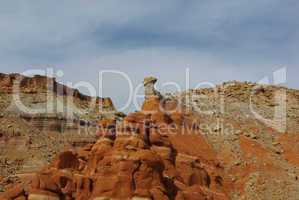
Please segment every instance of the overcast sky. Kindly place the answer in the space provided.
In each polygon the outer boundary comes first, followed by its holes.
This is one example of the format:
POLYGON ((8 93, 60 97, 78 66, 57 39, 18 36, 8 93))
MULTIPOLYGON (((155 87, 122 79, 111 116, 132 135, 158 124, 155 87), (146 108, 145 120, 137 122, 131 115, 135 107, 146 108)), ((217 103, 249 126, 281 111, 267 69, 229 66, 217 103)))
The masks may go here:
MULTIPOLYGON (((0 0, 0 66, 1 72, 23 72, 29 69, 44 69, 51 66, 57 70, 63 70, 64 76, 58 79, 62 82, 71 81, 75 83, 79 81, 89 81, 97 87, 98 77, 98 71, 107 69, 118 70, 127 73, 136 86, 147 75, 153 75, 158 77, 161 83, 169 81, 177 81, 183 88, 185 81, 185 69, 190 68, 191 87, 200 82, 206 81, 216 83, 228 80, 241 80, 258 81, 266 76, 272 77, 273 72, 285 66, 287 70, 287 86, 299 89, 298 77, 299 73, 299 0, 293 0, 120 0, 61 0, 57 1, 49 0, 15 0, 11 1, 0 0)), ((115 75, 110 75, 104 79, 104 96, 111 96, 116 104, 121 106, 125 100, 128 87, 126 81, 115 75)))

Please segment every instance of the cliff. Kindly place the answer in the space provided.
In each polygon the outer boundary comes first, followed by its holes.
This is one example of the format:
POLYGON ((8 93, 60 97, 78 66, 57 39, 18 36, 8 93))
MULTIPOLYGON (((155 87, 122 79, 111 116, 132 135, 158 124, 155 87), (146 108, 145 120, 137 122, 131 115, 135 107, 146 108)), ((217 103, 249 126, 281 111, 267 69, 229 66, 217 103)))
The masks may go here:
POLYGON ((32 77, 28 77, 18 74, 0 74, 0 102, 0 111, 4 114, 10 114, 17 115, 31 122, 33 126, 40 128, 63 127, 75 127, 79 125, 80 120, 83 120, 90 124, 96 124, 97 120, 104 118, 112 118, 116 116, 116 111, 110 98, 93 97, 82 94, 76 89, 70 88, 59 83, 53 78, 37 75, 32 77), (13 95, 17 96, 13 100, 13 95))
POLYGON ((116 111, 110 98, 91 97, 86 95, 81 94, 78 90, 70 88, 55 81, 55 79, 43 76, 28 77, 17 74, 0 74, 0 191, 4 189, 4 185, 17 181, 22 174, 39 170, 51 160, 64 148, 76 148, 96 141, 96 133, 98 121, 104 119, 118 119, 122 116, 116 111), (21 103, 25 108, 20 107, 21 103), (17 99, 12 95, 17 95, 17 99))

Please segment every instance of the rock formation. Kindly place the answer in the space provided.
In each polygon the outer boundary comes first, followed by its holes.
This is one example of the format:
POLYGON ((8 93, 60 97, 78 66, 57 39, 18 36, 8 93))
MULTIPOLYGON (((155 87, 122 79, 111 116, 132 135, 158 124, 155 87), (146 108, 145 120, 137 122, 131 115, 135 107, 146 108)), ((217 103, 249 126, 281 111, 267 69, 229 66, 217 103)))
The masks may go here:
POLYGON ((70 88, 55 81, 55 79, 43 76, 38 76, 28 77, 18 74, 0 74, 0 178, 0 191, 3 191, 3 186, 15 181, 19 179, 22 174, 38 170, 45 165, 66 146, 76 148, 96 141, 96 134, 97 124, 99 120, 110 119, 117 120, 122 117, 115 109, 110 98, 91 97, 86 95, 81 94, 78 90, 70 88), (21 109, 13 99, 13 95, 17 95, 22 104, 27 108, 34 110, 35 112, 29 113, 21 109), (15 91, 14 87, 18 88, 15 91))
MULTIPOLYGON (((299 195, 299 160, 298 156, 299 144, 298 130, 299 126, 299 90, 286 89, 287 100, 287 124, 285 132, 280 132, 267 126, 256 119, 250 111, 250 103, 254 103, 256 110, 270 118, 277 105, 273 94, 277 91, 285 88, 270 86, 257 87, 257 84, 249 83, 231 82, 211 88, 207 88, 187 91, 170 98, 160 95, 154 88, 156 78, 148 78, 144 80, 146 97, 141 110, 127 115, 123 120, 110 119, 104 118, 97 122, 98 129, 94 133, 100 138, 94 143, 92 142, 81 148, 70 148, 57 155, 51 163, 36 173, 24 174, 18 185, 13 180, 7 188, 7 192, 0 195, 1 199, 80 199, 85 200, 121 199, 146 200, 151 199, 186 200, 191 199, 199 200, 206 199, 221 200, 230 199, 235 200, 244 199, 272 199, 277 200, 286 199, 297 200, 299 195)), ((12 135, 18 138, 24 137, 21 131, 12 131, 7 127, 12 135)), ((6 165, 11 160, 6 160, 0 164, 6 165)), ((5 136, 0 131, 0 138, 5 136)), ((30 129, 25 126, 24 130, 30 129)))
POLYGON ((182 137, 181 132, 183 128, 195 133, 187 117, 190 113, 180 112, 173 116, 164 110, 177 102, 171 102, 164 103, 155 97, 146 98, 143 106, 144 110, 129 114, 121 123, 111 120, 102 120, 99 124, 101 128, 98 133, 101 137, 97 142, 75 151, 69 150, 59 154, 55 160, 41 171, 34 175, 26 182, 13 187, 1 196, 5 199, 77 199, 87 200, 92 199, 140 199, 171 200, 216 199, 223 200, 227 199, 225 184, 226 184, 222 169, 215 160, 211 160, 211 151, 201 137, 197 139, 207 151, 198 153, 194 150, 194 155, 188 152, 189 147, 183 146, 176 140, 176 136, 182 137))
POLYGON ((155 96, 161 97, 161 95, 155 88, 155 83, 157 82, 157 78, 149 76, 150 77, 145 77, 143 83, 144 84, 145 98, 149 98, 155 96))
POLYGON ((68 128, 77 129, 83 124, 96 125, 97 121, 101 119, 108 118, 113 119, 122 116, 116 110, 111 99, 107 98, 93 97, 82 94, 76 89, 71 88, 57 82, 54 78, 38 75, 32 77, 28 77, 18 74, 4 74, 0 73, 0 112, 6 115, 18 117, 24 119, 34 127, 36 128, 54 131, 68 129, 68 128))

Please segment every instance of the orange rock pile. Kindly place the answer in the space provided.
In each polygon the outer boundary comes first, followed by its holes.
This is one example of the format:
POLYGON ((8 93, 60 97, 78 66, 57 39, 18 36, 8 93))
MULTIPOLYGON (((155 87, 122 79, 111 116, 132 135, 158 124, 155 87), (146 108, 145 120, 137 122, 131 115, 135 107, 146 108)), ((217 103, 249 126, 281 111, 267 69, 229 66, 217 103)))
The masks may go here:
POLYGON ((129 114, 122 122, 117 124, 112 120, 101 120, 98 134, 100 138, 95 144, 89 145, 77 151, 67 151, 59 154, 53 162, 35 175, 27 182, 13 187, 3 195, 1 199, 27 199, 31 200, 40 199, 72 199, 85 200, 124 199, 145 200, 149 199, 160 200, 184 200, 217 199, 222 200, 227 199, 226 190, 226 182, 220 165, 216 162, 210 149, 201 138, 196 138, 201 142, 200 147, 180 143, 180 138, 184 137, 181 133, 188 125, 188 114, 182 109, 177 109, 178 105, 174 100, 165 101, 160 96, 153 96, 145 100, 142 111, 129 114), (195 150, 190 152, 190 148, 195 150), (205 152, 201 151, 203 147, 205 152))

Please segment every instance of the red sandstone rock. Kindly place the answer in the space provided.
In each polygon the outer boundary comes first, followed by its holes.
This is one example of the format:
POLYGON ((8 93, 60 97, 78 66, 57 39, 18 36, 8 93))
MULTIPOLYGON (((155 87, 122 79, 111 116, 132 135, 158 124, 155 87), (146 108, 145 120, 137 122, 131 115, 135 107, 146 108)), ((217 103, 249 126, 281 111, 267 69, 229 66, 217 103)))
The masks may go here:
POLYGON ((160 109, 164 107, 161 106, 163 105, 160 100, 161 100, 160 97, 156 96, 152 96, 145 100, 142 106, 142 111, 146 113, 153 113, 157 111, 163 111, 160 109))
MULTIPOLYGON (((99 124, 103 129, 99 135, 103 136, 94 144, 75 151, 67 151, 60 153, 53 162, 35 175, 28 187, 17 186, 14 193, 4 193, 5 197, 13 198, 38 199, 78 199, 83 200, 124 199, 142 200, 148 199, 161 200, 187 200, 216 199, 220 196, 226 199, 225 189, 222 185, 215 189, 210 186, 216 185, 215 173, 211 172, 217 166, 209 159, 215 159, 212 151, 201 137, 188 138, 194 143, 184 143, 182 138, 173 139, 181 133, 180 129, 172 127, 173 122, 182 126, 185 119, 186 113, 177 112, 172 114, 163 111, 163 102, 160 108, 161 98, 156 96, 147 98, 143 106, 143 111, 129 114, 115 131, 115 138, 106 137, 106 132, 113 124, 115 128, 115 121, 103 120, 99 124), (195 148, 194 142, 200 141, 200 146, 195 148)), ((220 180, 222 176, 218 175, 220 180)))
POLYGON ((98 126, 99 124, 99 130, 97 132, 97 136, 100 137, 106 137, 111 139, 115 139, 116 131, 116 121, 113 119, 103 119, 99 122, 98 126))
MULTIPOLYGON (((42 198, 57 199, 61 197, 68 199, 74 198, 79 199, 99 199, 105 197, 120 199, 140 198, 155 199, 212 199, 208 189, 213 181, 208 173, 200 164, 200 158, 180 153, 173 147, 167 135, 160 135, 157 123, 165 123, 164 118, 157 118, 157 121, 151 119, 149 126, 138 131, 135 130, 128 135, 117 135, 115 140, 103 137, 97 143, 78 150, 78 152, 68 151, 61 153, 53 163, 35 176, 30 185, 31 189, 21 188, 13 195, 16 197, 30 199, 42 198), (144 132, 149 128, 149 141, 147 142, 144 137, 144 132), (202 189, 206 187, 206 191, 202 189)), ((148 119, 147 115, 140 113, 128 115, 124 121, 124 123, 135 125, 143 124, 148 119)), ((102 123, 104 127, 110 126, 108 122, 106 124, 102 123)))

